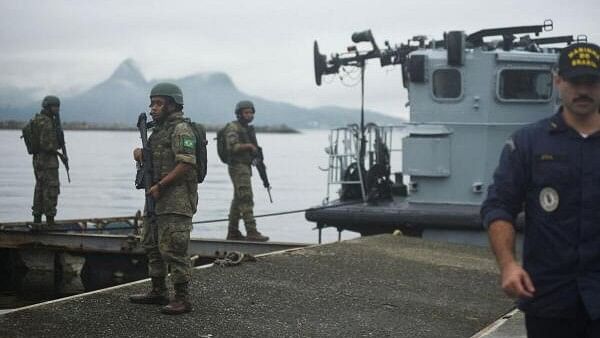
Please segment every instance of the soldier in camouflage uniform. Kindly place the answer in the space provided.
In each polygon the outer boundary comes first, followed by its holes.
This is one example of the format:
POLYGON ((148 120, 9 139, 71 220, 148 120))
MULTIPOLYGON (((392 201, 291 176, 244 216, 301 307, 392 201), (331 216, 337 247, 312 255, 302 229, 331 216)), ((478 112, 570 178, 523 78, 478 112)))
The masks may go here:
POLYGON ((58 158, 61 154, 57 151, 59 147, 57 133, 57 129, 55 115, 60 111, 60 101, 58 97, 54 96, 46 96, 42 102, 42 109, 39 114, 36 114, 32 121, 33 129, 39 140, 39 152, 33 155, 33 165, 36 182, 32 210, 35 225, 42 223, 42 214, 46 215, 47 225, 51 226, 54 225, 54 218, 57 212, 56 206, 60 188, 58 169, 59 165, 58 158))
POLYGON ((225 134, 229 156, 228 170, 234 189, 234 195, 230 206, 227 240, 236 240, 268 241, 269 237, 263 235, 256 229, 256 223, 253 213, 253 196, 251 182, 252 171, 251 164, 257 154, 257 150, 256 137, 254 133, 254 129, 248 124, 252 122, 255 112, 254 104, 250 101, 241 101, 236 104, 235 113, 237 120, 229 123, 226 127, 225 134), (239 230, 239 219, 243 218, 246 229, 246 237, 243 236, 239 230))
MULTIPOLYGON (((167 305, 161 308, 161 312, 168 314, 179 314, 191 311, 188 288, 191 276, 191 263, 188 254, 188 248, 192 226, 192 217, 196 211, 198 199, 195 150, 196 142, 194 131, 183 114, 183 96, 179 87, 170 83, 159 83, 152 88, 150 95, 150 113, 156 124, 152 133, 148 140, 152 155, 153 185, 148 193, 152 195, 156 203, 155 210, 157 215, 155 220, 145 219, 142 237, 142 242, 148 256, 148 268, 152 283, 152 290, 146 294, 130 295, 129 300, 134 303, 167 305), (166 280, 169 266, 171 273, 171 280, 174 286, 175 297, 169 302, 166 280)), ((134 152, 135 161, 142 161, 141 149, 137 148, 134 152)))

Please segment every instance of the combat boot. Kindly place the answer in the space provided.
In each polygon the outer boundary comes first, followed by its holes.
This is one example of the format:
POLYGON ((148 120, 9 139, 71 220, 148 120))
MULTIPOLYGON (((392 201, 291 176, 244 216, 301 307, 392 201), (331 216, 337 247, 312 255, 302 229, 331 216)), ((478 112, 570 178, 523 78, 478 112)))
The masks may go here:
POLYGON ((184 283, 179 283, 174 285, 175 292, 175 296, 173 300, 167 305, 161 308, 161 312, 164 314, 173 315, 177 315, 190 312, 192 311, 192 307, 191 303, 189 299, 188 284, 190 284, 186 282, 184 283))
POLYGON ((30 225, 30 229, 33 231, 38 231, 42 230, 42 216, 40 215, 34 215, 33 223, 31 224, 30 225))
POLYGON ((228 231, 227 235, 226 240, 245 240, 246 238, 247 237, 243 236, 241 232, 237 229, 233 229, 229 228, 228 231))
POLYGON ((254 229, 248 229, 247 231, 246 240, 249 241, 265 242, 269 240, 269 237, 267 236, 262 235, 258 230, 254 229))
POLYGON ((49 227, 53 227, 55 225, 54 216, 52 216, 46 215, 46 222, 48 226, 49 227))
POLYGON ((152 288, 150 292, 143 294, 136 294, 128 296, 131 303, 142 304, 150 304, 165 305, 169 303, 168 294, 166 285, 164 277, 151 277, 152 284, 152 288))

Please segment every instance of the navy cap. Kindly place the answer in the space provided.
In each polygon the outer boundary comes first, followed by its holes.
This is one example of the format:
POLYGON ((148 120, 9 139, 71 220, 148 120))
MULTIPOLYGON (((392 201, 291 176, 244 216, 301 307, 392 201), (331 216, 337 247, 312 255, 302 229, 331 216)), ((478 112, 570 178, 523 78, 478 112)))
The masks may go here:
POLYGON ((582 76, 595 76, 600 77, 600 48, 598 45, 590 43, 574 43, 562 49, 559 58, 559 65, 558 74, 565 79, 571 79, 582 76))

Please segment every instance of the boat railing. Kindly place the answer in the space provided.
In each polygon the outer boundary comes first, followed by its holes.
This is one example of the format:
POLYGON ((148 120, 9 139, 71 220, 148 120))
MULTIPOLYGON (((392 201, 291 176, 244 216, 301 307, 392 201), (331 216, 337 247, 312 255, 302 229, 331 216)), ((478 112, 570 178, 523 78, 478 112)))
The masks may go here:
POLYGON ((400 138, 394 142, 394 136, 398 136, 408 126, 404 124, 400 125, 379 126, 374 123, 365 124, 364 135, 365 142, 363 163, 360 163, 361 132, 359 126, 355 124, 337 128, 331 129, 329 136, 329 145, 324 150, 328 154, 327 179, 327 191, 324 203, 328 203, 332 197, 332 190, 336 187, 340 187, 337 191, 339 197, 343 200, 344 188, 356 187, 352 191, 360 191, 359 196, 355 196, 366 202, 367 198, 366 187, 366 174, 377 164, 386 163, 389 167, 393 153, 402 152, 400 138))

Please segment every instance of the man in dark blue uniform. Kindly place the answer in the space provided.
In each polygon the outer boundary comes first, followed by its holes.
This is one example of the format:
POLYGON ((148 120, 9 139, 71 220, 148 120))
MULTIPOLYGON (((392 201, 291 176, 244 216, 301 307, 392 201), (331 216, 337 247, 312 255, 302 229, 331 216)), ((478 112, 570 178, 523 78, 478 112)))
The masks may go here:
POLYGON ((499 165, 494 174, 494 182, 489 188, 487 200, 482 205, 481 214, 484 224, 488 229, 491 245, 501 270, 502 288, 509 296, 517 297, 519 307, 525 314, 528 337, 600 337, 600 81, 600 48, 595 44, 577 43, 564 48, 560 54, 558 71, 554 80, 563 104, 555 115, 519 130, 507 142, 502 152, 499 165), (518 263, 514 255, 516 217, 524 209, 525 215, 523 266, 518 263))

